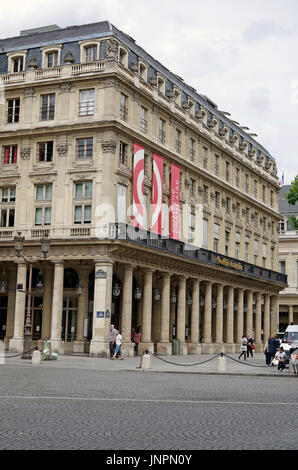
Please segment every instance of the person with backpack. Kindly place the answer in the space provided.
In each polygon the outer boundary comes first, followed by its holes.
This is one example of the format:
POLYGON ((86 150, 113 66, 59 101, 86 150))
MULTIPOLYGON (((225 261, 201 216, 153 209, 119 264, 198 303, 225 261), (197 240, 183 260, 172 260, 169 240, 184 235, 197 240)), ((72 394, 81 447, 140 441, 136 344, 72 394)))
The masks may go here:
POLYGON ((247 357, 248 359, 250 354, 251 356, 252 358, 253 356, 253 351, 255 348, 254 344, 253 343, 253 339, 251 336, 248 340, 247 345, 247 357))

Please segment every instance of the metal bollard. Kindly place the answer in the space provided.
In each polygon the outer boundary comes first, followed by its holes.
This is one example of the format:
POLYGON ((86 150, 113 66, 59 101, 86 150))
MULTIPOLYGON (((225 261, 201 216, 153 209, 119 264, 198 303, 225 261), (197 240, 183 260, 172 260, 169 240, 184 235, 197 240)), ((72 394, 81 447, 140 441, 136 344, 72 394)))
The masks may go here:
POLYGON ((41 361, 41 354, 39 350, 35 350, 32 355, 32 365, 39 365, 41 361))
POLYGON ((222 355, 218 358, 217 365, 217 372, 226 372, 226 358, 225 358, 223 353, 220 354, 222 355))
POLYGON ((151 367, 151 358, 148 350, 145 350, 141 358, 140 370, 141 369, 150 369, 151 367))

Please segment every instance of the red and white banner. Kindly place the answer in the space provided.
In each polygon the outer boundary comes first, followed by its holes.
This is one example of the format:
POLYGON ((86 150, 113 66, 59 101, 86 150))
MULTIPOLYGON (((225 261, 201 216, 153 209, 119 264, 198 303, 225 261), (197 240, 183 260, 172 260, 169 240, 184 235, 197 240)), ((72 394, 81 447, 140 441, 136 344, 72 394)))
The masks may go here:
POLYGON ((133 183, 133 225, 142 229, 144 226, 144 209, 143 205, 144 199, 144 148, 135 143, 134 146, 134 160, 133 183))
POLYGON ((163 158, 155 154, 153 156, 153 181, 152 204, 152 232, 162 235, 162 214, 163 192, 163 158))
POLYGON ((174 239, 179 240, 180 236, 180 227, 179 223, 180 211, 180 168, 172 163, 171 165, 171 197, 170 220, 170 237, 174 239))

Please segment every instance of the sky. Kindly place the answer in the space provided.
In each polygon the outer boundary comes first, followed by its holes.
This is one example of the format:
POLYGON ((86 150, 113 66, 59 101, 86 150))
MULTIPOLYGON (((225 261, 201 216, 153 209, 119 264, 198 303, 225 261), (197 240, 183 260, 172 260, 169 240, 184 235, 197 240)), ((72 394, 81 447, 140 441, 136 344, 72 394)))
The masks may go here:
POLYGON ((1 4, 0 38, 18 36, 21 30, 53 24, 63 27, 100 21, 109 20, 118 28, 134 38, 137 43, 169 69, 181 77, 201 94, 206 95, 216 103, 219 109, 231 113, 231 118, 258 135, 255 139, 262 144, 276 160, 280 177, 284 173, 285 184, 290 184, 298 172, 298 62, 297 58, 298 40, 298 0, 211 0, 128 0, 52 0, 48 2, 37 0, 11 0, 1 4))

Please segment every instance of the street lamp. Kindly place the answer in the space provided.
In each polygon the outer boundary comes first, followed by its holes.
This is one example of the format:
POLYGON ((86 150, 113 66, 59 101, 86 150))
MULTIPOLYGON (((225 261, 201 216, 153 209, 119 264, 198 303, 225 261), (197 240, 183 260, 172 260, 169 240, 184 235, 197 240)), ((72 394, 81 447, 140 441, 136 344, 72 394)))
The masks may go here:
MULTIPOLYGON (((21 292, 28 294, 27 301, 26 316, 25 320, 24 343, 22 359, 31 359, 31 355, 32 325, 31 305, 32 289, 32 278, 33 260, 29 261, 22 255, 23 245, 25 239, 20 232, 14 237, 15 250, 18 258, 22 257, 28 266, 29 263, 29 289, 27 292, 26 285, 24 290, 18 289, 21 292)), ((47 235, 41 239, 41 250, 43 254, 43 259, 45 260, 49 250, 50 241, 47 235)), ((38 291, 42 291, 43 287, 41 271, 39 273, 39 279, 36 286, 38 291)), ((36 260, 42 259, 41 257, 36 260)))

